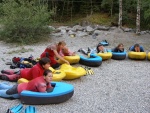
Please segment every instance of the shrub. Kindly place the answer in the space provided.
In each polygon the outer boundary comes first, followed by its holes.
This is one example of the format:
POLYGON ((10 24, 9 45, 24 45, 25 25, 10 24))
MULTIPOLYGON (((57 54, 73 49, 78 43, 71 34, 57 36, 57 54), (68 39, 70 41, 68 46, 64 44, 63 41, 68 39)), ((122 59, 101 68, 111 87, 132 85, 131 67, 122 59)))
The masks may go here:
POLYGON ((50 22, 51 12, 47 10, 47 5, 49 4, 45 3, 41 4, 39 1, 35 2, 35 0, 3 0, 2 4, 1 2, 2 9, 1 13, 0 26, 2 27, 0 31, 1 35, 0 39, 5 41, 8 42, 16 42, 26 44, 30 44, 37 41, 42 37, 45 36, 50 33, 50 30, 47 25, 50 22))

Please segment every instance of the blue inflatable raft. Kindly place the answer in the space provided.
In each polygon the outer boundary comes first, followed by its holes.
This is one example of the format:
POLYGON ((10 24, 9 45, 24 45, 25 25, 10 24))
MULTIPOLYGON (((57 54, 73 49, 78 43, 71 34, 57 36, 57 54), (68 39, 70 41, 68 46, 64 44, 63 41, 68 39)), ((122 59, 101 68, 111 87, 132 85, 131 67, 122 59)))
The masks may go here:
POLYGON ((73 85, 67 83, 61 82, 52 82, 52 86, 55 85, 53 91, 51 92, 44 93, 38 92, 26 91, 26 90, 21 92, 20 96, 21 102, 21 103, 26 104, 33 105, 37 105, 52 104, 56 104, 61 103, 66 101, 72 97, 74 93, 74 89, 73 85))
POLYGON ((97 67, 101 65, 102 63, 102 58, 101 57, 94 54, 90 54, 90 57, 88 58, 85 57, 80 55, 80 59, 79 63, 87 66, 93 67, 97 67))

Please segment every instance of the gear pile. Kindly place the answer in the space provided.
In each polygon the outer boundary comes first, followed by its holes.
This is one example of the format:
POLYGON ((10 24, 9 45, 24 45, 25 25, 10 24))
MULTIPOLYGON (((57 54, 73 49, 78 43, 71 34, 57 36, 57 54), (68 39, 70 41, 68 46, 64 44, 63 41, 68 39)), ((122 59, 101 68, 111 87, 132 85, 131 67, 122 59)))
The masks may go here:
POLYGON ((12 62, 8 62, 5 64, 10 65, 11 70, 12 69, 19 68, 30 68, 34 66, 36 64, 38 64, 36 63, 40 60, 37 58, 38 59, 33 59, 33 56, 31 56, 27 58, 19 57, 14 57, 12 58, 12 62))

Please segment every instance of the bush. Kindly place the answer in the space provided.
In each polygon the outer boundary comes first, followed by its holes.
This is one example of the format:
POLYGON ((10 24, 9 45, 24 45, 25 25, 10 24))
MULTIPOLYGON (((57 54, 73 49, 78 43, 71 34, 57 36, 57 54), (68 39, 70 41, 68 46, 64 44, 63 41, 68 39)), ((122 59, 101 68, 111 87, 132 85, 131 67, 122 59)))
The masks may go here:
POLYGON ((2 16, 0 22, 0 26, 2 26, 0 31, 1 35, 0 39, 5 41, 8 42, 15 42, 29 44, 39 41, 40 37, 44 36, 50 33, 50 30, 47 25, 50 21, 50 17, 51 13, 49 11, 48 13, 47 6, 49 4, 45 3, 41 4, 37 1, 36 3, 35 0, 3 0, 2 4, 1 2, 2 9, 1 14, 2 12, 2 16))

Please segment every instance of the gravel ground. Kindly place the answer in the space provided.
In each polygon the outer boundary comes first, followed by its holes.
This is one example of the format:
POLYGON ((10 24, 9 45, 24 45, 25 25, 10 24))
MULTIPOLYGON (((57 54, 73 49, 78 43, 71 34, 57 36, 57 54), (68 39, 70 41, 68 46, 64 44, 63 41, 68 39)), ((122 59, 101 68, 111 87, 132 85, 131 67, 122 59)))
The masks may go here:
MULTIPOLYGON (((142 61, 137 61, 126 58, 125 60, 111 60, 103 61, 101 66, 92 68, 95 74, 91 75, 84 76, 78 79, 69 81, 62 81, 74 85, 74 93, 73 97, 69 100, 63 103, 58 104, 42 105, 35 105, 37 109, 38 113, 103 113, 150 113, 150 61, 146 60, 142 61)), ((28 57, 32 54, 35 58, 40 56, 40 55, 45 48, 50 43, 56 42, 60 40, 65 40, 68 46, 72 51, 76 51, 80 48, 95 47, 101 40, 105 39, 111 44, 105 48, 111 49, 110 48, 117 46, 118 43, 123 43, 127 51, 130 46, 136 43, 142 44, 144 46, 146 53, 150 52, 150 35, 148 34, 137 36, 132 33, 126 33, 118 32, 117 29, 113 31, 104 31, 93 40, 92 36, 78 37, 70 38, 67 34, 59 36, 54 35, 49 37, 51 37, 49 42, 36 44, 31 46, 21 46, 23 47, 2 43, 4 42, 0 42, 1 51, 0 58, 1 60, 0 64, 2 69, 9 69, 9 65, 4 64, 11 60, 14 56, 21 57, 28 57), (22 49, 22 47, 30 51, 24 53, 18 52, 16 53, 14 52, 22 49)), ((0 113, 5 113, 7 109, 20 103, 20 99, 11 100, 0 98, 0 113)), ((80 64, 76 64, 75 66, 80 66, 80 64)), ((16 84, 11 82, 10 84, 16 84)), ((28 105, 24 105, 25 108, 28 105)), ((76 53, 79 54, 81 53, 76 53)))

